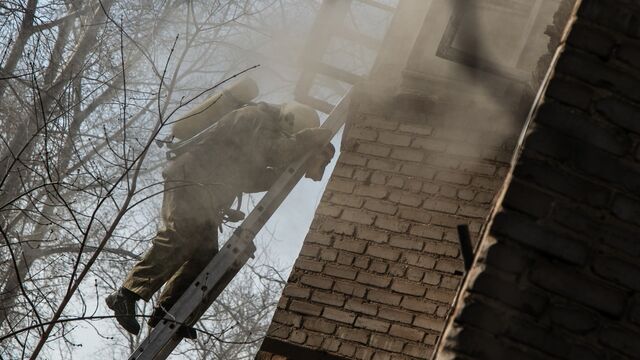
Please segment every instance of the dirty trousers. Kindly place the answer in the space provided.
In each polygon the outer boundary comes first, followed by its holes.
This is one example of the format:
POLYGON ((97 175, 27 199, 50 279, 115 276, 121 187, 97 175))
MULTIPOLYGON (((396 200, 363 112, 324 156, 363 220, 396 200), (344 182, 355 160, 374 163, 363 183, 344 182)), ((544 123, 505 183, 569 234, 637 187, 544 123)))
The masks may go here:
POLYGON ((209 202, 203 200, 202 192, 197 187, 183 186, 174 186, 172 190, 167 184, 164 195, 162 209, 163 226, 152 241, 152 246, 132 269, 124 282, 123 287, 133 292, 146 301, 165 284, 159 299, 159 304, 168 309, 174 304, 202 270, 210 261, 218 251, 216 215, 216 208, 209 202))

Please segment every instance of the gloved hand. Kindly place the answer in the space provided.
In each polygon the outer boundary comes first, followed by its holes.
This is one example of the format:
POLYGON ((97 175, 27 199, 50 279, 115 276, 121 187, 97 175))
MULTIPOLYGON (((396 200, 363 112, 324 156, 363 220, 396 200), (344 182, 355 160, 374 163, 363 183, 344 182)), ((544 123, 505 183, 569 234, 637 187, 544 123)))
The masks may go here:
POLYGON ((321 146, 325 144, 330 140, 331 136, 331 131, 327 129, 315 128, 310 128, 299 131, 301 132, 294 134, 296 141, 297 141, 307 146, 312 147, 317 147, 321 146))
POLYGON ((335 147, 329 142, 322 150, 319 154, 318 154, 310 161, 309 166, 304 176, 311 179, 315 181, 319 181, 322 179, 326 166, 328 165, 335 154, 335 147))

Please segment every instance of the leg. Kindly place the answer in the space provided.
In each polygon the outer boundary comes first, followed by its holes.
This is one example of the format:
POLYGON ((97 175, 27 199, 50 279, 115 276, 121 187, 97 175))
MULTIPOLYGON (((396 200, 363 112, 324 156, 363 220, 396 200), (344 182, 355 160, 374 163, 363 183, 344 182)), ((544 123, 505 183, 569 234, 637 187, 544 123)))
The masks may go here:
POLYGON ((159 232, 153 240, 152 247, 146 252, 141 261, 137 262, 127 276, 122 287, 134 293, 144 300, 149 301, 151 297, 185 262, 191 254, 188 253, 182 243, 181 239, 177 238, 181 235, 169 230, 164 230, 159 232))
POLYGON ((200 273, 213 258, 218 251, 217 236, 217 228, 214 224, 201 227, 199 234, 202 238, 198 242, 200 246, 196 248, 191 258, 187 260, 167 282, 160 296, 159 303, 164 309, 169 310, 200 273))

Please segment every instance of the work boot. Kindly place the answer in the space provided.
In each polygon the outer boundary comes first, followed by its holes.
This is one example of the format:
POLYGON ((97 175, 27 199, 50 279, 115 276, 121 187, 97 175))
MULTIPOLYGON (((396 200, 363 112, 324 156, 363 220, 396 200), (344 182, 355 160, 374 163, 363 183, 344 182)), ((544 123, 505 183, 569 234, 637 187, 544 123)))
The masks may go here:
POLYGON ((163 319, 166 314, 166 311, 161 307, 155 307, 153 311, 148 320, 147 323, 151 328, 153 328, 163 319))
MULTIPOLYGON (((161 307, 156 307, 152 313, 147 323, 152 329, 166 316, 166 311, 161 307)), ((195 329, 191 327, 185 325, 181 325, 178 329, 176 333, 179 336, 189 339, 197 339, 197 333, 195 329)))
POLYGON ((107 296, 106 301, 107 306, 113 311, 119 324, 127 331, 137 336, 140 330, 140 326, 136 318, 136 308, 135 303, 140 297, 126 288, 120 288, 119 290, 107 296))
POLYGON ((176 333, 177 335, 182 337, 185 338, 194 340, 197 339, 197 333, 195 329, 195 328, 189 326, 183 325, 182 324, 176 333))

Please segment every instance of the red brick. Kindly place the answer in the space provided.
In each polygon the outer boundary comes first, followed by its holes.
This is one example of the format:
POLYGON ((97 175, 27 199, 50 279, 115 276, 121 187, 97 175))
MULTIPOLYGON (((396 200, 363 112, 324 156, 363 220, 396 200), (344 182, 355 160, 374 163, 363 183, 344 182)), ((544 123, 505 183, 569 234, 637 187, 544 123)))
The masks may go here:
POLYGON ((496 171, 496 166, 491 164, 479 163, 463 162, 460 167, 461 170, 463 170, 474 173, 479 174, 490 176, 494 175, 496 171))
POLYGON ((396 134, 391 132, 383 131, 379 133, 378 140, 380 143, 397 146, 401 146, 406 147, 410 145, 411 141, 411 137, 407 135, 396 134))
POLYGON ((360 224, 369 225, 373 224, 375 218, 375 214, 370 214, 362 210, 344 209, 341 216, 341 219, 346 221, 360 224))
POLYGON ((410 265, 417 266, 422 268, 431 269, 435 266, 436 262, 436 258, 428 255, 420 255, 419 253, 405 252, 403 255, 403 261, 410 265))
POLYGON ((363 156, 348 152, 342 152, 339 158, 338 162, 341 163, 349 165, 359 166, 363 166, 367 163, 367 159, 363 156))
POLYGON ((387 118, 375 115, 368 115, 362 122, 359 126, 371 127, 380 129, 393 130, 398 127, 398 122, 394 120, 387 119, 387 118))
POLYGON ((430 194, 435 194, 439 192, 440 186, 435 184, 429 183, 424 183, 421 190, 422 192, 430 194))
POLYGON ((355 190, 355 194, 357 195, 374 198, 381 199, 387 197, 388 191, 384 186, 372 185, 367 186, 363 185, 358 185, 355 190))
POLYGON ((449 243, 436 242, 426 241, 423 251, 435 254, 448 256, 451 257, 458 257, 459 253, 459 245, 447 244, 449 243))
POLYGON ((446 213, 455 214, 458 208, 458 203, 441 200, 431 199, 426 199, 423 204, 422 207, 426 209, 446 213))
POLYGON ((476 195, 476 193, 472 190, 466 189, 463 189, 459 190, 457 195, 460 199, 469 201, 473 200, 476 195))
POLYGON ((366 254, 374 257, 381 258, 393 261, 395 261, 400 257, 400 252, 391 248, 387 246, 369 245, 366 251, 366 254))
POLYGON ((450 304, 453 300, 456 294, 456 291, 440 290, 432 289, 428 289, 426 294, 425 297, 432 300, 450 304))
POLYGON ((412 235, 417 236, 422 238, 426 238, 438 240, 442 239, 444 234, 441 228, 425 225, 412 225, 409 233, 412 235))
POLYGON ((355 354, 355 359, 358 360, 371 360, 373 355, 374 355, 374 350, 366 347, 358 347, 355 354))
POLYGON ((307 288, 305 288, 299 287, 293 284, 287 284, 284 289, 283 293, 285 296, 297 298, 306 299, 309 297, 311 290, 307 288))
POLYGON ((356 346, 349 343, 342 343, 339 348, 338 353, 339 354, 345 357, 349 358, 353 358, 354 355, 356 350, 356 346))
POLYGON ((420 359, 430 359, 433 352, 433 348, 423 345, 407 344, 403 351, 404 354, 420 359))
POLYGON ((337 205, 346 206, 356 208, 360 208, 363 204, 363 199, 359 197, 351 195, 340 193, 334 193, 329 200, 330 203, 337 205))
POLYGON ((389 178, 387 182, 387 186, 398 188, 402 188, 404 185, 404 179, 398 176, 393 176, 389 178))
POLYGON ((343 295, 314 290, 311 299, 312 301, 328 305, 338 306, 339 307, 343 306, 345 300, 343 295))
POLYGON ((389 328, 390 324, 387 322, 365 317, 358 317, 355 322, 355 327, 362 328, 379 332, 387 332, 389 328))
POLYGON ((367 293, 367 299, 374 302, 390 305, 394 305, 395 306, 399 305, 402 298, 402 296, 395 294, 393 294, 389 291, 385 291, 369 289, 367 293))
POLYGON ((370 315, 376 315, 378 309, 377 305, 371 303, 367 303, 360 300, 352 298, 346 301, 345 309, 353 311, 359 313, 370 315))
POLYGON ((344 327, 339 327, 337 332, 337 336, 341 339, 361 343, 366 345, 369 340, 370 331, 358 329, 344 327))
POLYGON ((422 161, 424 157, 424 153, 421 151, 412 149, 404 148, 394 148, 389 157, 400 160, 418 162, 422 161))
POLYGON ((365 241, 353 239, 346 239, 342 240, 336 240, 334 243, 334 248, 349 251, 355 253, 360 253, 360 254, 364 253, 365 248, 367 244, 365 241))
POLYGON ((345 135, 346 139, 353 138, 365 140, 372 141, 376 140, 377 136, 377 131, 376 131, 372 129, 360 128, 356 128, 354 127, 349 130, 345 135))
POLYGON ((379 261, 372 261, 370 266, 369 269, 370 271, 379 274, 385 274, 387 271, 388 266, 386 263, 379 261))
POLYGON ((397 218, 380 215, 377 218, 375 222, 375 226, 379 228, 395 232, 403 233, 407 231, 410 224, 399 221, 397 218))
POLYGON ((368 240, 379 243, 384 243, 388 241, 389 235, 388 233, 372 229, 368 227, 358 227, 357 232, 357 237, 360 239, 368 240))
POLYGON ((337 178, 332 178, 327 185, 326 189, 331 191, 335 191, 345 193, 352 193, 355 188, 356 184, 356 183, 350 180, 343 179, 337 178))
POLYGON ((406 277, 408 280, 415 281, 422 281, 425 275, 425 271, 421 269, 413 267, 409 267, 406 272, 406 277))
POLYGON ((330 245, 332 242, 332 238, 328 235, 323 233, 312 231, 307 234, 307 235, 305 239, 305 242, 314 243, 324 245, 330 245))
POLYGON ((381 157, 388 157, 391 151, 391 147, 384 146, 368 143, 360 143, 357 147, 357 152, 359 153, 376 156, 381 157))
POLYGON ((324 274, 331 276, 345 279, 354 280, 356 276, 357 272, 358 271, 348 266, 343 266, 335 264, 327 264, 324 271, 324 274))
POLYGON ((461 173, 451 172, 439 172, 436 176, 436 180, 462 185, 467 185, 471 183, 472 178, 470 175, 461 173))
POLYGON ((385 319, 404 323, 408 324, 412 323, 414 315, 412 313, 394 308, 380 307, 378 317, 385 319))
POLYGON ((273 318, 273 321, 279 323, 291 326, 297 328, 299 328, 301 324, 301 316, 296 314, 291 313, 286 311, 276 311, 273 318))
POLYGON ((436 270, 449 273, 462 273, 464 269, 463 264, 461 260, 445 259, 439 259, 435 267, 436 270))
POLYGON ((388 336, 377 334, 372 334, 371 337, 370 344, 372 347, 381 349, 397 353, 401 351, 404 345, 404 341, 397 340, 388 336))
POLYGON ((342 177, 346 178, 350 178, 352 177, 354 172, 354 168, 352 167, 337 163, 335 167, 332 174, 334 176, 342 177))
POLYGON ((322 313, 322 317, 331 320, 344 323, 351 324, 354 322, 356 315, 351 312, 347 312, 336 308, 329 307, 325 307, 322 313))
POLYGON ((321 204, 316 210, 316 214, 328 216, 336 218, 340 216, 342 210, 341 208, 325 204, 321 204))
POLYGON ((414 139, 411 145, 412 147, 419 148, 429 151, 434 152, 441 152, 445 151, 447 146, 447 142, 441 140, 430 138, 417 138, 419 139, 414 139))
POLYGON ((332 262, 336 260, 338 252, 336 249, 330 248, 325 248, 321 250, 320 255, 320 259, 325 260, 323 261, 328 261, 332 262))
POLYGON ((371 175, 371 173, 369 170, 361 169, 356 169, 352 178, 355 180, 362 182, 367 182, 371 175))
POLYGON ((303 328, 327 334, 333 334, 336 328, 336 325, 330 322, 320 318, 305 318, 303 328))
POLYGON ((403 132, 407 132, 412 134, 425 135, 429 135, 433 132, 433 128, 430 126, 422 124, 415 123, 400 123, 398 130, 403 132))
POLYGON ((317 261, 304 258, 300 258, 296 261, 294 266, 300 269, 315 272, 321 272, 323 268, 324 263, 322 262, 317 261))
POLYGON ((413 163, 409 163, 407 164, 403 164, 400 170, 401 173, 409 176, 413 176, 426 179, 433 179, 437 172, 433 169, 428 167, 423 164, 413 163))
POLYGON ((416 250, 420 251, 423 247, 423 241, 419 239, 414 238, 403 235, 392 235, 389 242, 389 245, 400 248, 412 250, 416 250))
POLYGON ((430 317, 424 316, 417 316, 414 320, 413 325, 426 329, 436 331, 440 333, 444 330, 445 323, 444 319, 438 319, 430 317))
POLYGON ((321 346, 323 350, 331 352, 337 352, 338 349, 341 343, 341 341, 331 337, 325 337, 325 338, 321 346))
POLYGON ((424 224, 428 224, 431 218, 431 216, 429 212, 413 208, 401 208, 399 216, 403 219, 413 221, 424 224))
POLYGON ((275 323, 272 323, 269 328, 266 334, 270 337, 274 337, 278 338, 287 339, 291 333, 291 329, 287 326, 275 323))
POLYGON ((305 274, 301 279, 301 283, 312 287, 324 289, 330 289, 333 284, 333 280, 321 276, 305 274))
MULTIPOLYGON (((312 334, 308 333, 307 339, 305 343, 305 345, 313 348, 319 348, 325 338, 325 336, 324 335, 316 334, 312 334)), ((285 358, 281 360, 288 360, 285 358)), ((276 359, 271 359, 274 360, 276 359)))
POLYGON ((390 329, 389 334, 393 336, 413 341, 421 341, 424 336, 425 332, 414 328, 393 324, 390 329))
POLYGON ((341 221, 337 221, 332 219, 325 219, 320 226, 320 230, 324 232, 332 232, 338 234, 346 235, 351 236, 355 233, 355 224, 346 223, 341 221))
POLYGON ((489 209, 478 207, 466 205, 462 205, 459 210, 458 213, 460 215, 472 218, 478 218, 482 219, 486 217, 488 215, 489 209))
POLYGON ((472 186, 477 187, 488 190, 496 190, 502 185, 503 181, 499 179, 489 178, 485 177, 477 176, 473 178, 472 182, 472 186))
POLYGON ((315 245, 309 244, 303 244, 300 253, 301 256, 306 256, 312 258, 313 258, 317 257, 320 251, 320 247, 315 245))
POLYGON ((453 143, 448 147, 447 152, 453 155, 473 157, 479 157, 480 154, 479 147, 474 145, 459 143, 453 143))
POLYGON ((351 283, 337 280, 334 285, 333 289, 334 291, 362 298, 365 294, 367 292, 367 288, 361 285, 355 283, 351 283))
POLYGON ((384 214, 393 215, 397 212, 398 207, 392 203, 387 201, 379 200, 368 199, 364 204, 364 208, 375 212, 384 214))
POLYGON ((456 290, 460 284, 460 279, 455 277, 445 276, 442 277, 442 282, 440 286, 443 288, 452 290, 456 290))
POLYGON ((363 269, 369 268, 370 260, 368 257, 362 256, 357 256, 354 261, 353 264, 353 266, 363 269))
POLYGON ((399 279, 394 279, 391 286, 391 289, 399 293, 417 296, 421 296, 425 294, 425 287, 423 284, 411 282, 399 279))
POLYGON ((415 194, 413 193, 401 191, 392 191, 389 196, 389 200, 395 203, 412 207, 418 207, 422 203, 423 199, 415 194))
POLYGON ((357 277, 356 281, 363 284, 370 285, 382 288, 388 287, 391 281, 391 278, 379 276, 360 271, 357 277))
POLYGON ((436 273, 430 272, 425 272, 424 278, 421 280, 425 283, 431 285, 437 285, 440 283, 441 279, 441 275, 436 273))
POLYGON ((425 301, 420 298, 416 298, 407 296, 403 296, 400 306, 406 309, 426 314, 432 314, 437 310, 437 305, 433 303, 425 301))
POLYGON ((355 258, 356 257, 346 252, 341 252, 343 251, 339 252, 339 253, 336 261, 340 264, 345 265, 351 265, 353 262, 355 258))
POLYGON ((384 171, 397 172, 399 169, 401 164, 395 160, 389 160, 377 158, 369 160, 367 164, 367 168, 374 170, 380 170, 384 171))
POLYGON ((317 305, 305 302, 294 300, 289 306, 289 310, 291 311, 308 315, 319 316, 322 312, 322 306, 317 305))

